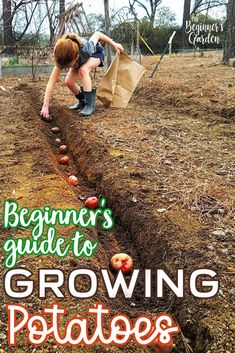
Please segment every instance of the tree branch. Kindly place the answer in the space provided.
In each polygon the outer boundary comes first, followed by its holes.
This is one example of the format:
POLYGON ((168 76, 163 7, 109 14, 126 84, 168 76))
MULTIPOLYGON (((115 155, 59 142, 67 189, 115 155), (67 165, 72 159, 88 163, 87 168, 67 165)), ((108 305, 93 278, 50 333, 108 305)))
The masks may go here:
POLYGON ((134 0, 134 4, 136 2, 138 5, 144 9, 146 13, 148 18, 152 17, 151 16, 149 12, 149 11, 145 5, 138 0, 134 0))
POLYGON ((27 10, 26 13, 26 25, 23 31, 20 35, 16 40, 18 41, 23 37, 27 30, 30 24, 33 17, 35 11, 38 5, 38 2, 36 2, 36 3, 29 18, 28 17, 28 22, 27 19, 27 10))
POLYGON ((199 13, 213 8, 222 6, 227 4, 227 1, 225 0, 211 0, 207 1, 203 0, 198 0, 200 1, 195 1, 194 7, 191 13, 191 14, 195 14, 195 15, 199 13))
POLYGON ((14 1, 13 0, 14 6, 14 7, 12 11, 12 16, 14 16, 17 11, 22 5, 26 5, 33 2, 39 3, 38 2, 37 0, 23 0, 18 3, 18 4, 14 1))

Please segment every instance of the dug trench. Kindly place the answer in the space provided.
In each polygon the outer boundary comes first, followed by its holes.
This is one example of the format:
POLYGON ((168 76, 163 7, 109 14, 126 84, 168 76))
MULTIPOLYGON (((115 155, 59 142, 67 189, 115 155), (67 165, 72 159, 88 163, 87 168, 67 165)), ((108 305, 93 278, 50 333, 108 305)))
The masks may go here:
MULTIPOLYGON (((151 202, 149 186, 144 184, 141 173, 134 170, 127 176, 121 162, 126 157, 113 150, 93 132, 88 123, 80 120, 60 104, 59 99, 54 104, 51 111, 53 119, 52 123, 40 122, 39 113, 42 104, 38 98, 40 94, 33 84, 16 86, 13 100, 15 119, 11 124, 18 122, 13 133, 18 141, 18 145, 16 151, 18 162, 23 159, 28 165, 28 176, 32 177, 32 185, 28 184, 28 191, 23 183, 13 196, 30 207, 41 206, 46 203, 62 207, 81 206, 81 200, 92 193, 106 197, 109 205, 114 212, 116 223, 115 231, 106 233, 98 229, 94 236, 100 241, 100 248, 96 256, 89 261, 74 262, 73 259, 56 261, 57 266, 68 272, 73 268, 84 266, 91 268, 98 272, 100 268, 106 267, 112 255, 117 252, 124 251, 130 254, 134 259, 136 268, 156 270, 162 268, 176 280, 176 268, 184 268, 186 273, 185 294, 184 299, 177 299, 167 288, 163 299, 152 298, 150 301, 143 298, 143 289, 140 284, 131 301, 125 300, 121 297, 114 300, 108 300, 101 284, 96 299, 110 306, 113 312, 121 311, 133 318, 144 312, 153 316, 161 312, 170 312, 179 323, 185 337, 176 340, 175 352, 188 352, 190 345, 195 353, 216 352, 232 352, 233 340, 226 320, 232 320, 232 314, 226 301, 221 300, 220 294, 211 300, 203 301, 192 296, 187 286, 190 273, 199 267, 214 268, 213 255, 207 251, 208 240, 205 236, 205 230, 198 217, 193 213, 177 208, 167 213, 156 212, 161 199, 155 199, 155 205, 151 202), (64 141, 68 145, 73 161, 68 168, 58 168, 58 149, 54 144, 50 128, 55 125, 60 127, 64 141), (80 175, 80 184, 78 190, 71 189, 66 183, 66 175, 72 172, 80 175), (194 237, 194 247, 189 241, 194 237), (16 105, 21 102, 19 113, 16 105), (31 137, 29 144, 29 133, 31 137)), ((136 347, 132 342, 126 347, 119 348, 113 347, 106 348, 98 347, 91 350, 87 347, 81 347, 84 352, 103 352, 107 350, 111 352, 125 351, 132 352, 150 352, 152 349, 136 347)), ((74 299, 65 297, 63 304, 68 306, 74 315, 80 308, 81 312, 91 301, 87 300, 77 303, 74 299)), ((54 267, 54 259, 30 259, 26 262, 37 267, 54 267)), ((230 279, 224 276, 225 268, 216 266, 222 285, 230 287, 230 279)), ((58 349, 49 341, 43 349, 38 348, 37 352, 54 352, 58 349)), ((28 299, 28 305, 35 309, 44 305, 35 297, 28 299)), ((24 351, 27 345, 22 336, 18 352, 24 351)), ((8 197, 10 190, 6 182, 4 196, 8 197)), ((71 348, 62 348, 60 352, 69 352, 71 348)), ((4 347, 5 351, 14 351, 14 348, 4 347)), ((13 129, 10 125, 4 129, 13 129)), ((47 302, 51 301, 52 297, 48 297, 47 302)), ((5 295, 4 301, 8 301, 5 295)), ((16 177, 15 183, 19 182, 16 177)))
MULTIPOLYGON (((91 195, 101 195, 101 190, 94 188, 96 184, 96 175, 92 175, 92 182, 83 180, 84 171, 82 166, 77 164, 78 149, 70 142, 65 124, 60 121, 59 114, 63 111, 58 111, 58 119, 54 118, 51 124, 42 122, 38 113, 38 105, 35 93, 29 85, 22 84, 14 86, 14 96, 9 95, 5 92, 1 93, 1 126, 1 139, 3 148, 1 152, 2 166, 0 174, 2 202, 7 199, 17 201, 20 207, 26 206, 30 209, 43 207, 49 205, 54 208, 73 208, 78 209, 83 206, 85 198, 91 195), (70 166, 62 166, 57 163, 60 156, 58 146, 54 144, 55 137, 60 137, 62 141, 69 146, 70 166), (79 181, 78 187, 71 187, 67 182, 67 177, 72 174, 77 174, 79 181), (50 128, 55 124, 61 127, 61 133, 57 135, 52 134, 50 128), (6 115, 8 117, 7 125, 5 119, 6 115)), ((100 268, 109 268, 109 263, 112 256, 119 252, 126 252, 131 255, 137 268, 142 267, 138 252, 128 227, 124 229, 118 221, 114 231, 104 231, 100 226, 96 230, 82 229, 82 233, 93 239, 99 241, 99 248, 94 257, 90 259, 82 258, 77 260, 71 255, 63 259, 50 256, 36 256, 20 257, 16 267, 25 268, 33 272, 32 278, 35 284, 33 294, 26 298, 17 299, 9 298, 1 285, 1 291, 2 305, 16 303, 26 306, 31 313, 39 313, 45 305, 50 305, 55 299, 53 292, 48 292, 46 299, 38 299, 38 268, 56 268, 62 270, 67 278, 71 271, 78 268, 89 268, 97 273, 99 286, 97 294, 90 299, 78 300, 70 295, 66 286, 62 291, 65 297, 57 300, 69 313, 60 321, 63 329, 69 317, 85 316, 87 307, 92 306, 97 302, 101 302, 106 306, 111 308, 112 315, 119 313, 124 313, 133 320, 140 315, 148 315, 153 318, 161 312, 165 312, 169 303, 157 303, 144 300, 143 291, 143 278, 139 278, 139 283, 134 296, 129 300, 124 300, 121 294, 115 299, 108 299, 106 291, 101 279, 100 268)), ((9 347, 7 341, 7 313, 4 309, 0 321, 1 332, 0 339, 0 352, 13 352, 22 353, 26 351, 41 353, 49 352, 50 353, 57 352, 58 348, 53 340, 49 338, 43 346, 34 348, 27 342, 25 330, 17 335, 17 347, 9 347)), ((76 348, 72 347, 60 347, 60 352, 67 353, 72 351, 77 352, 120 352, 124 349, 130 352, 151 352, 152 348, 144 347, 139 347, 133 342, 129 342, 125 348, 112 346, 108 347, 97 346, 93 347, 80 346, 76 348)), ((8 238, 28 237, 30 232, 20 227, 16 229, 7 229, 1 228, 1 244, 8 238)), ((75 227, 70 226, 65 229, 59 229, 58 234, 68 237, 74 232, 75 227)), ((85 276, 83 281, 76 286, 77 290, 86 291, 89 287, 89 282, 85 276)), ((178 338, 175 342, 179 350, 183 341, 178 338)), ((1 275, 2 279, 6 275, 7 269, 1 268, 1 275)), ((106 192, 102 194, 108 198, 108 206, 113 205, 106 192)), ((1 249, 1 260, 3 264, 5 256, 1 249)), ((18 290, 15 286, 17 282, 13 281, 13 289, 18 290)), ((105 323, 105 329, 108 333, 108 323, 105 323)))
MULTIPOLYGON (((17 201, 20 206, 26 206, 30 209, 43 206, 47 204, 55 208, 73 208, 80 209, 83 205, 83 200, 88 196, 98 193, 86 183, 79 174, 80 169, 72 158, 73 146, 69 144, 70 152, 70 166, 59 166, 58 161, 59 156, 58 149, 54 144, 55 137, 50 131, 50 124, 42 123, 38 116, 37 107, 32 108, 33 100, 28 87, 22 85, 15 88, 14 98, 4 93, 0 96, 5 103, 1 106, 1 139, 3 148, 1 154, 3 162, 1 172, 1 194, 3 198, 17 201), (71 174, 79 175, 79 188, 73 188, 67 184, 67 177, 71 174), (5 121, 6 113, 8 117, 7 125, 5 121), (16 102, 22 102, 20 106, 16 102)), ((53 257, 31 256, 19 259, 17 266, 31 270, 36 284, 34 294, 25 299, 12 299, 8 297, 1 286, 2 305, 13 302, 26 305, 31 312, 39 312, 42 307, 55 301, 55 297, 50 292, 45 300, 38 300, 37 295, 37 268, 57 268, 63 270, 66 276, 72 270, 78 268, 89 268, 99 274, 100 268, 108 268, 110 259, 116 252, 129 252, 138 267, 138 257, 133 246, 128 247, 130 237, 127 231, 125 233, 117 227, 115 231, 106 232, 100 229, 96 231, 82 230, 82 232, 93 239, 98 239, 100 243, 99 250, 91 260, 85 259, 76 260, 71 256, 61 259, 53 257)), ((85 315, 87 306, 93 306, 95 302, 100 302, 111 308, 113 314, 120 312, 126 313, 131 318, 135 318, 137 314, 148 312, 148 304, 143 302, 140 294, 131 300, 126 302, 121 298, 114 300, 108 300, 104 287, 100 284, 98 294, 91 299, 79 301, 70 296, 65 288, 65 297, 60 301, 61 305, 67 309, 70 317, 85 315), (135 307, 130 303, 135 302, 135 307)), ((48 340, 42 347, 32 348, 27 342, 24 333, 18 335, 16 347, 9 347, 7 343, 7 317, 5 309, 0 320, 1 330, 1 352, 14 352, 21 353, 26 351, 49 352, 57 352, 58 348, 52 340, 48 340)), ((102 352, 108 348, 98 346, 90 348, 82 346, 77 348, 67 347, 60 347, 61 352, 98 352, 102 352)), ((9 237, 28 236, 27 231, 20 228, 16 230, 6 230, 1 228, 1 244, 9 237)), ((150 352, 150 349, 137 347, 133 342, 128 344, 127 349, 131 352, 150 352)), ((83 291, 90 285, 85 279, 76 289, 83 291)), ((65 237, 73 233, 73 227, 68 227, 61 232, 65 237)), ((118 352, 123 350, 114 346, 107 349, 111 352, 118 352)), ((59 135, 64 143, 66 138, 65 132, 61 126, 62 134, 59 135)), ((2 267, 1 272, 2 279, 7 272, 2 267)), ((4 262, 4 255, 1 251, 1 261, 4 262)), ((62 321, 62 328, 66 322, 62 321)), ((150 314, 154 315, 153 309, 150 314)))

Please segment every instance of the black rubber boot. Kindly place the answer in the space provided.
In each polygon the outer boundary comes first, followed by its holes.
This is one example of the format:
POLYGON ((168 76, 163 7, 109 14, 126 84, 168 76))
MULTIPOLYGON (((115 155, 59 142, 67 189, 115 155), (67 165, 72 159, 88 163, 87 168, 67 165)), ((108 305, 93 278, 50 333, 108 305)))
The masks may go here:
POLYGON ((80 110, 78 109, 83 109, 85 106, 85 98, 83 89, 81 86, 81 91, 79 92, 80 93, 74 96, 80 101, 78 102, 74 105, 68 108, 71 110, 74 111, 80 110))
POLYGON ((85 102, 85 107, 79 114, 79 115, 84 116, 90 116, 93 112, 94 114, 95 109, 95 105, 96 91, 94 88, 93 90, 89 92, 85 92, 84 90, 85 102))

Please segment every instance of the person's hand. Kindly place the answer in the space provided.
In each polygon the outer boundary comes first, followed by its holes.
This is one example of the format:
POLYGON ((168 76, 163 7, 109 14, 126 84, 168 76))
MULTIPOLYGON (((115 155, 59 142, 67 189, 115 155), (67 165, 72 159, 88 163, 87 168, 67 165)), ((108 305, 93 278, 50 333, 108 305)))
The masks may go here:
POLYGON ((115 41, 114 48, 118 53, 124 52, 124 50, 123 46, 119 43, 116 43, 115 41))
POLYGON ((44 105, 43 106, 41 110, 40 115, 44 118, 49 118, 49 107, 44 105))

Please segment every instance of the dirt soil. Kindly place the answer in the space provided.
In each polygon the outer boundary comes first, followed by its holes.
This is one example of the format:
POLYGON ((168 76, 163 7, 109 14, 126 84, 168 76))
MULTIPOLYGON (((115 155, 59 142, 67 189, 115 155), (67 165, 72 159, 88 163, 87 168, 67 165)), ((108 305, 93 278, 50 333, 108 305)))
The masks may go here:
MULTIPOLYGON (((47 204, 55 208, 81 208, 85 198, 91 195, 104 196, 115 214, 116 226, 112 231, 86 229, 82 232, 99 240, 100 246, 94 257, 75 261, 72 256, 62 259, 52 257, 34 256, 19 259, 18 267, 33 268, 35 280, 38 268, 62 268, 66 275, 73 269, 79 267, 90 268, 98 272, 102 268, 108 268, 110 258, 117 252, 126 252, 133 257, 137 269, 164 269, 176 280, 176 269, 185 269, 185 298, 178 298, 166 287, 163 300, 154 296, 145 300, 143 291, 144 281, 142 274, 132 300, 123 299, 121 294, 115 300, 108 299, 103 285, 100 280, 99 290, 95 298, 79 301, 71 297, 65 288, 66 295, 62 302, 69 310, 69 316, 84 314, 87 306, 98 300, 111 307, 112 313, 122 312, 133 318, 144 313, 153 317, 162 312, 169 312, 181 326, 182 333, 176 338, 174 352, 215 353, 232 353, 235 345, 234 334, 235 329, 234 300, 235 291, 234 218, 234 142, 235 102, 234 69, 215 62, 214 58, 165 57, 155 77, 150 80, 149 75, 153 65, 153 59, 146 57, 144 63, 148 70, 126 109, 106 109, 98 100, 95 114, 89 119, 82 118, 66 109, 75 100, 60 81, 57 85, 51 108, 52 123, 42 122, 39 115, 47 78, 42 77, 34 83, 28 78, 11 78, 1 80, 0 99, 1 168, 0 173, 1 210, 5 199, 13 199, 30 208, 43 207, 47 204), (209 300, 195 298, 190 291, 188 285, 191 272, 201 268, 214 269, 220 284, 219 294, 209 300), (59 151, 54 142, 55 137, 49 129, 54 126, 59 126, 61 130, 60 138, 69 146, 71 161, 69 166, 58 165, 59 151), (68 186, 66 177, 72 174, 78 175, 79 185, 75 187, 68 186)), ((7 347, 6 311, 4 309, 0 321, 0 352, 32 352, 33 348, 28 345, 24 335, 19 335, 17 347, 7 347)), ((141 348, 131 342, 125 347, 77 347, 61 347, 59 352, 151 352, 151 348, 141 348)), ((38 300, 36 291, 26 300, 13 300, 27 305, 32 312, 39 312, 43 306, 55 300, 51 292, 45 300, 38 300)), ((10 236, 28 236, 24 230, 1 230, 1 244, 10 236)), ((50 340, 33 352, 58 352, 58 347, 50 340)), ((10 302, 1 285, 0 292, 4 304, 10 302)), ((4 255, 1 250, 1 277, 7 272, 3 267, 4 255)), ((96 75, 94 83, 98 84, 103 73, 101 69, 96 75)), ((71 234, 74 230, 72 226, 66 229, 66 235, 71 234)))

